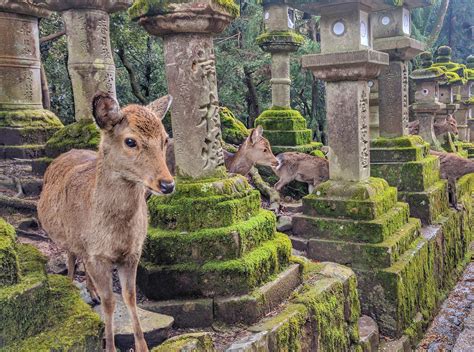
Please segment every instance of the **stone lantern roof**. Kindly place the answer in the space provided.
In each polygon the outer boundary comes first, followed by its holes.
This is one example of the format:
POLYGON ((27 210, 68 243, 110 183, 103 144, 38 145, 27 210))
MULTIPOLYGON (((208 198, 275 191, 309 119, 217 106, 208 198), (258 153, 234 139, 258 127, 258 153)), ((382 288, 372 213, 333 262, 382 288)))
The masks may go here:
POLYGON ((431 67, 440 68, 445 73, 447 77, 447 81, 441 84, 453 85, 451 86, 462 85, 467 82, 467 75, 466 66, 462 64, 456 63, 451 61, 451 57, 452 49, 447 46, 442 46, 438 48, 436 62, 431 65, 431 67))
POLYGON ((30 0, 4 0, 0 2, 0 11, 21 14, 30 16, 48 18, 53 12, 43 3, 39 4, 35 4, 30 0))
POLYGON ((109 13, 125 10, 133 3, 133 0, 41 0, 42 4, 49 9, 55 11, 61 12, 69 10, 87 9, 91 9, 102 10, 109 13))
POLYGON ((424 52, 420 54, 421 61, 422 60, 421 64, 421 68, 417 69, 413 71, 410 77, 416 81, 447 81, 446 71, 439 67, 434 67, 432 60, 432 54, 429 52, 424 52))

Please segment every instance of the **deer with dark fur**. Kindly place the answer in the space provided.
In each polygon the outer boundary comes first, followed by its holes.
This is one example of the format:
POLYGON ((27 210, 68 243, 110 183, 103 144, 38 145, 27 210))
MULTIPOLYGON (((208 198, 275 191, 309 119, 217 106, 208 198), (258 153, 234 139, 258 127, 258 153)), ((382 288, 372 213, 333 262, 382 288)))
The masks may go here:
MULTIPOLYGON (((455 118, 450 114, 444 121, 440 122, 436 122, 432 125, 436 136, 439 136, 445 133, 449 132, 455 134, 453 135, 458 135, 459 132, 457 126, 457 122, 455 118)), ((409 134, 414 135, 419 135, 419 120, 414 120, 416 121, 409 122, 408 129, 409 127, 409 134)))
POLYGON ((113 317, 115 306, 112 283, 112 271, 116 265, 122 288, 122 295, 132 320, 135 342, 135 351, 144 352, 148 350, 137 314, 136 299, 136 272, 147 230, 148 220, 145 192, 148 190, 155 194, 170 194, 174 188, 174 181, 166 165, 165 156, 168 137, 161 122, 172 101, 170 96, 162 97, 147 108, 132 104, 122 109, 113 97, 105 93, 98 93, 93 100, 93 116, 101 131, 101 142, 98 152, 83 150, 72 150, 60 156, 52 162, 45 173, 43 189, 38 205, 38 214, 41 224, 52 240, 68 251, 68 275, 73 278, 76 258, 81 258, 85 264, 87 285, 92 297, 100 297, 105 323, 106 352, 115 352, 114 340, 113 317))

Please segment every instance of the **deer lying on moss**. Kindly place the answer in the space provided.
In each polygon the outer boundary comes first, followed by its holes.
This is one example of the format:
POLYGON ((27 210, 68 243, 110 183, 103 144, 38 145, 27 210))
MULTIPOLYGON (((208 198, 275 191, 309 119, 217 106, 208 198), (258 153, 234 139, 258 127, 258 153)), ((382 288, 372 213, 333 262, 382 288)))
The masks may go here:
POLYGON ((121 109, 116 100, 108 94, 100 93, 93 98, 93 116, 101 131, 101 143, 98 152, 83 150, 72 150, 56 158, 45 172, 43 189, 38 205, 38 215, 42 225, 52 240, 68 251, 68 275, 73 278, 76 257, 83 260, 86 270, 87 287, 93 298, 100 297, 105 318, 105 329, 106 351, 112 352, 116 351, 114 344, 113 317, 115 306, 112 283, 112 270, 116 265, 122 288, 122 295, 132 320, 135 342, 135 351, 148 351, 136 310, 136 272, 147 230, 148 220, 145 193, 147 189, 156 194, 167 194, 174 190, 174 182, 165 162, 167 135, 160 119, 164 117, 172 101, 169 95, 149 105, 150 109, 133 104, 121 109))
POLYGON ((448 192, 450 204, 457 208, 456 181, 463 176, 470 173, 474 173, 474 160, 470 160, 459 156, 454 153, 438 152, 439 151, 430 150, 430 154, 438 157, 440 161, 440 174, 441 178, 448 180, 448 192))
POLYGON ((297 152, 287 152, 276 155, 280 165, 272 169, 279 178, 279 180, 275 185, 275 189, 280 192, 286 185, 294 180, 308 184, 309 193, 312 193, 315 186, 329 179, 329 162, 324 158, 297 152))
MULTIPOLYGON (((439 122, 434 122, 433 126, 436 137, 441 135, 449 132, 458 135, 457 120, 450 114, 445 121, 439 122)), ((414 135, 419 135, 419 120, 414 120, 416 121, 409 122, 408 129, 409 127, 409 134, 414 135)))
MULTIPOLYGON (((224 159, 227 170, 231 173, 237 173, 246 176, 255 165, 275 167, 278 165, 278 161, 273 154, 271 148, 269 141, 263 136, 263 128, 260 126, 252 130, 250 134, 239 147, 236 153, 231 153, 224 150, 224 159)), ((174 143, 171 139, 166 154, 167 165, 173 176, 175 173, 175 168, 174 143)))

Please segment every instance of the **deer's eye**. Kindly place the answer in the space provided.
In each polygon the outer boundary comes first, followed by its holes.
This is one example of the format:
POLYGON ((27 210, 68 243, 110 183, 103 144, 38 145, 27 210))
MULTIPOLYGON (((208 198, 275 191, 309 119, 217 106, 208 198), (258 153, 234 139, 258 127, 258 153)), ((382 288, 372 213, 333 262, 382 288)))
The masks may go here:
POLYGON ((265 148, 263 151, 264 153, 268 152, 268 149, 265 148))
POLYGON ((125 140, 125 144, 130 148, 135 148, 137 145, 136 141, 134 139, 130 138, 126 138, 125 140))

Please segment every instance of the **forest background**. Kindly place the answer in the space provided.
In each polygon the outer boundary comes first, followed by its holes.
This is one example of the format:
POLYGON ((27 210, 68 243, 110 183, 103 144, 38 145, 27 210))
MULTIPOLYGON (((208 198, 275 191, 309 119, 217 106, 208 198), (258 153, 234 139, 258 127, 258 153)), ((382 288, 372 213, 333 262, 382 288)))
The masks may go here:
MULTIPOLYGON (((216 61, 220 104, 227 107, 248 127, 253 127, 254 121, 259 114, 271 105, 270 73, 270 55, 262 51, 255 42, 256 37, 263 32, 263 9, 258 0, 239 0, 241 15, 222 33, 215 38, 216 61)), ((111 40, 116 68, 116 88, 119 101, 121 105, 133 103, 145 104, 166 93, 167 89, 164 68, 162 39, 148 35, 136 22, 132 22, 125 11, 111 16, 110 27, 111 40)), ((474 11, 473 0, 434 0, 434 6, 414 10, 412 14, 412 37, 426 43, 428 51, 434 52, 441 45, 449 45, 453 50, 453 60, 464 64, 468 55, 474 54, 474 42, 471 34, 474 24, 474 11)), ((292 108, 299 110, 307 120, 314 133, 315 140, 326 143, 325 83, 315 79, 311 73, 301 67, 300 59, 302 55, 319 52, 319 18, 296 11, 296 30, 305 37, 304 45, 291 57, 291 100, 292 108)), ((44 90, 46 94, 45 107, 51 109, 66 124, 74 122, 74 104, 70 80, 67 69, 68 54, 63 22, 58 14, 49 19, 40 21, 42 60, 46 77, 44 90)), ((412 61, 410 70, 418 64, 412 61)))

